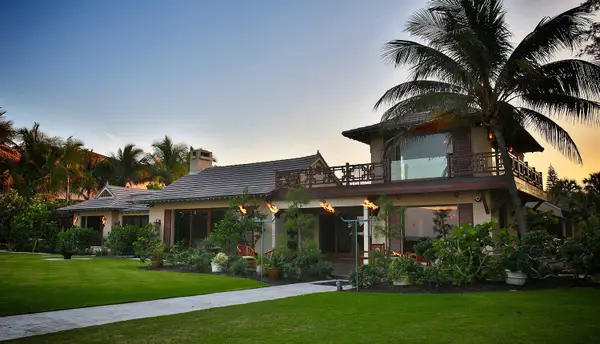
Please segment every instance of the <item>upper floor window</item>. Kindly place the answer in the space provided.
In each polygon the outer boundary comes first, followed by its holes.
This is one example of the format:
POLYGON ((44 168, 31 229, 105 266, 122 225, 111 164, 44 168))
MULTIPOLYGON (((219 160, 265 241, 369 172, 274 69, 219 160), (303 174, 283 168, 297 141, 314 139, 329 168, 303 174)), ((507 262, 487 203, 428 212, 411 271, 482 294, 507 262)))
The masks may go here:
POLYGON ((392 180, 398 180, 428 178, 446 177, 448 173, 447 158, 447 153, 451 153, 453 149, 451 137, 444 133, 440 133, 419 137, 412 140, 412 142, 400 144, 396 147, 396 160, 392 161, 391 172, 391 176, 392 180))

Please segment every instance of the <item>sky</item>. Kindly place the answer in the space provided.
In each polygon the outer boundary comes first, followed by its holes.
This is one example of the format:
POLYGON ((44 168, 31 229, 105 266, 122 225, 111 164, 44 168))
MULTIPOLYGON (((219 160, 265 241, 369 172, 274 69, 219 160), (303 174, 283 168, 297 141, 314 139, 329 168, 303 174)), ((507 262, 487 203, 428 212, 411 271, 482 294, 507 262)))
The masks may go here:
MULTIPOLYGON (((212 151, 221 165, 278 159, 314 154, 318 149, 330 165, 369 162, 369 146, 343 137, 341 131, 378 122, 382 112, 373 112, 373 105, 386 90, 408 78, 406 71, 384 63, 381 58, 382 45, 389 40, 410 38, 404 31, 404 24, 412 13, 426 4, 423 0, 316 0, 280 1, 120 0, 3 0, 0 4, 0 105, 17 127, 30 126, 39 121, 42 131, 65 138, 71 136, 82 139, 88 148, 107 155, 128 143, 133 143, 150 152, 152 142, 168 135, 176 141, 212 151)), ((596 158, 600 140, 598 129, 564 124, 583 155, 584 165, 572 164, 542 140, 546 152, 527 155, 526 161, 545 173, 549 164, 553 164, 561 177, 581 179, 592 172, 600 171, 600 159, 596 158)), ((542 17, 555 15, 577 4, 583 0, 505 0, 508 20, 516 42, 532 30, 542 17)))

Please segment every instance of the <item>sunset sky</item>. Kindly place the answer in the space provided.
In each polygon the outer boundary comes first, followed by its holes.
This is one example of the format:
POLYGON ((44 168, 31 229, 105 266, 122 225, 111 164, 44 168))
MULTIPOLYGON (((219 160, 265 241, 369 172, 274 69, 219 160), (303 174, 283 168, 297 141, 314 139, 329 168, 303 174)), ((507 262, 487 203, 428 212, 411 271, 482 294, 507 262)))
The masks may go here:
MULTIPOLYGON (((284 158, 312 154, 319 150, 330 164, 369 162, 369 147, 345 138, 340 134, 344 130, 379 122, 381 113, 372 112, 373 105, 386 89, 405 80, 408 74, 383 63, 380 56, 383 44, 388 40, 409 38, 403 31, 405 22, 415 10, 424 6, 425 1, 401 0, 203 1, 116 1, 59 1, 5 0, 0 3, 0 37, 4 47, 0 58, 0 105, 19 128, 39 122, 45 132, 65 138, 72 135, 81 139, 96 152, 107 154, 128 143, 134 143, 149 151, 151 142, 167 135, 178 141, 214 152, 222 165, 284 158)), ((547 151, 526 156, 531 165, 545 172, 550 162, 555 166, 560 176, 580 179, 592 172, 600 171, 600 134, 597 128, 565 125, 579 147, 584 161, 583 165, 572 164, 540 139, 547 151)), ((578 4, 583 0, 507 0, 508 19, 516 42, 531 31, 542 17, 554 15, 578 4)))

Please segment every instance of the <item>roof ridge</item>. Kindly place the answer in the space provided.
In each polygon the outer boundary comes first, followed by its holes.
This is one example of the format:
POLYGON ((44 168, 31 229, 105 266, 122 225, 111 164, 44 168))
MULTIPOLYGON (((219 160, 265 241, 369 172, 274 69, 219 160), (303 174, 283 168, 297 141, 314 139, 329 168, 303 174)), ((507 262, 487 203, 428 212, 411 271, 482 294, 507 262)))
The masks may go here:
MULTIPOLYGON (((248 163, 244 163, 228 165, 215 166, 210 168, 204 169, 203 171, 206 171, 212 169, 227 167, 242 166, 259 164, 268 163, 279 162, 283 162, 293 160, 303 159, 306 158, 313 157, 315 158, 319 156, 319 152, 315 154, 290 158, 273 160, 254 162, 248 163)), ((202 171, 201 171, 197 173, 201 173, 202 171)))

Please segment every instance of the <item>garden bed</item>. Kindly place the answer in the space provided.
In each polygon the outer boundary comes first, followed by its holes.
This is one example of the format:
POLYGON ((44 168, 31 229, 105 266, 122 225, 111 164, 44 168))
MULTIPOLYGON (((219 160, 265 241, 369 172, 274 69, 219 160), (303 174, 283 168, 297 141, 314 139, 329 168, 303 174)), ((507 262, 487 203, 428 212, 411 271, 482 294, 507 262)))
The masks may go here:
MULTIPOLYGON (((148 265, 144 265, 139 267, 139 269, 146 270, 161 271, 176 272, 198 274, 227 276, 232 277, 252 279, 257 281, 261 281, 261 277, 256 273, 254 268, 252 269, 247 269, 247 276, 235 276, 229 273, 225 272, 200 272, 189 267, 182 265, 165 265, 160 268, 154 268, 148 265)), ((323 281, 323 278, 296 280, 284 279, 270 280, 267 276, 263 276, 262 282, 266 284, 274 286, 308 282, 323 281)))
POLYGON ((522 286, 509 285, 504 282, 494 282, 488 281, 464 286, 442 285, 438 287, 431 287, 415 285, 405 286, 396 286, 390 283, 384 283, 368 289, 362 289, 358 291, 362 292, 393 293, 405 293, 409 294, 430 293, 458 293, 481 292, 499 291, 530 290, 555 289, 564 288, 591 287, 600 288, 600 284, 589 280, 575 279, 571 277, 552 277, 545 279, 528 279, 526 284, 522 286))

